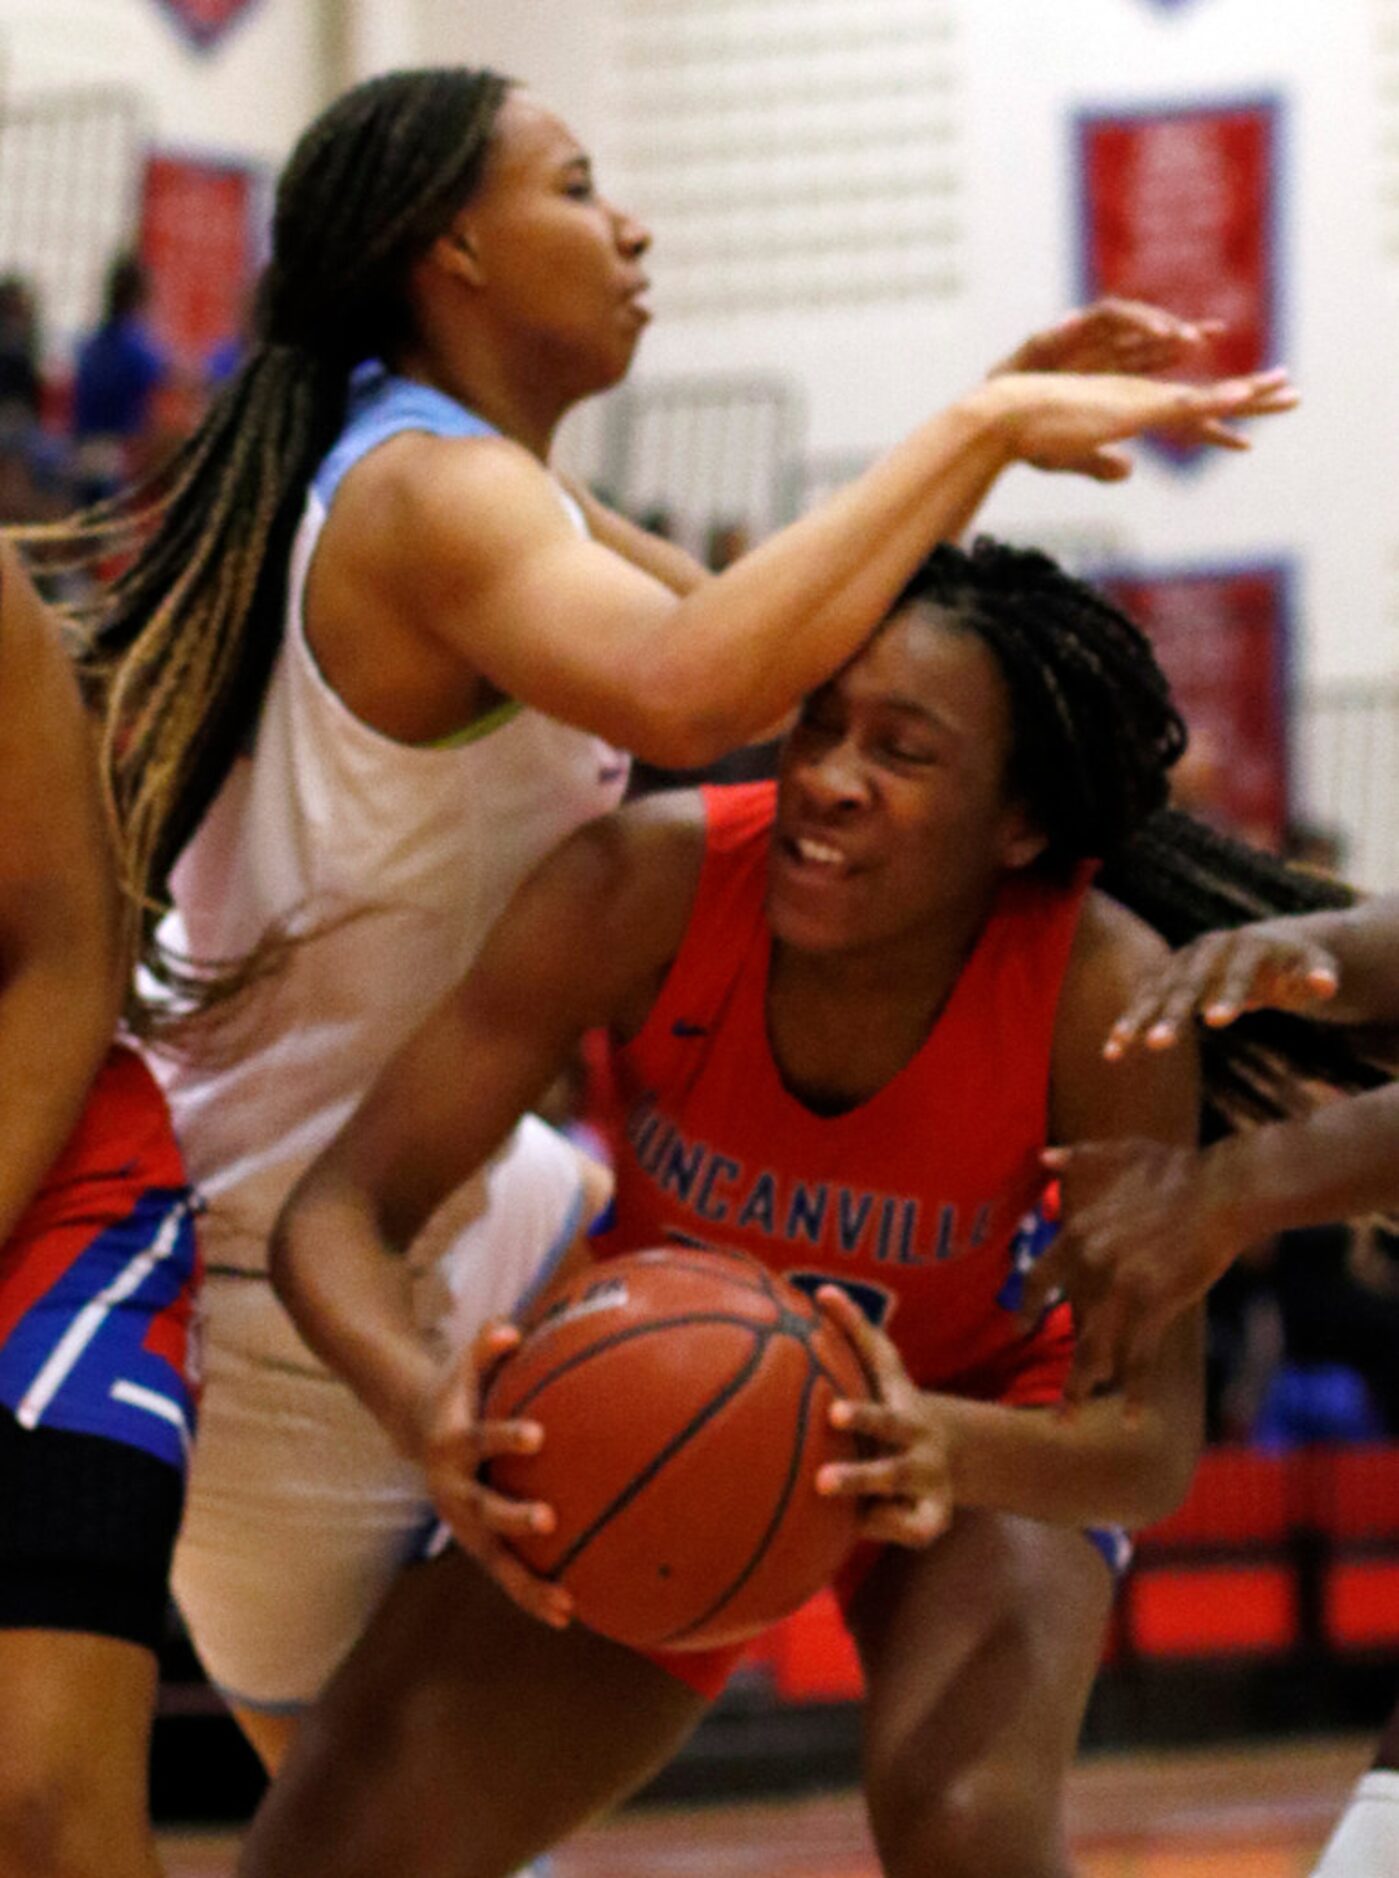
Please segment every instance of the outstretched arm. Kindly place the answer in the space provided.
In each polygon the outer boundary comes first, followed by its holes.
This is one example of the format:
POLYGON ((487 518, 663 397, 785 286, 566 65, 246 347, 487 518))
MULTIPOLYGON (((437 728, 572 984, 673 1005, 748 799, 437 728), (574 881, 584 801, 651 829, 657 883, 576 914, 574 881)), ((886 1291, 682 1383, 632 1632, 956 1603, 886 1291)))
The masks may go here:
MULTIPOLYGON (((1055 1151, 1050 1163, 1071 1178, 1077 1202, 1063 1232, 1027 1286, 1026 1310, 1038 1309, 1052 1287, 1068 1292, 1085 1326, 1071 1392, 1080 1397, 1112 1375, 1134 1396, 1150 1353, 1170 1323, 1197 1302, 1242 1251, 1280 1231, 1399 1208, 1399 1084, 1319 1107, 1313 1113, 1225 1138, 1206 1149, 1138 1140, 1086 1141, 1055 1151)), ((1177 1048, 1198 1018, 1213 1027, 1225 1026, 1245 1011, 1271 1006, 1345 1024, 1392 1024, 1399 1020, 1399 899, 1390 898, 1208 934, 1166 960, 1110 1029, 1106 1058, 1124 1064, 1177 1048)))
MULTIPOLYGON (((1144 376, 1189 370, 1204 355, 1210 341, 1221 328, 1221 322, 1191 322, 1147 303, 1109 298, 1069 312, 1051 326, 1031 334, 987 375, 993 377, 1014 373, 1114 373, 1144 376)), ((563 478, 566 487, 583 508, 592 536, 681 596, 714 578, 710 571, 677 544, 656 536, 610 507, 576 479, 563 478)))
POLYGON ((114 875, 100 796, 94 740, 59 633, 10 548, 0 549, 0 1141, 0 1244, 5 1243, 76 1124, 87 1090, 111 1042, 122 1002, 114 875))
POLYGON ((700 765, 764 731, 857 651, 933 544, 957 534, 1006 465, 1022 459, 1113 480, 1128 472, 1117 444, 1148 429, 1215 442, 1221 420, 1280 411, 1296 402, 1286 378, 1267 374, 1194 388, 1136 378, 1050 373, 997 377, 929 421, 856 480, 717 576, 681 593, 599 542, 580 539, 559 508, 556 488, 531 455, 505 439, 399 438, 357 471, 363 502, 351 517, 349 484, 339 508, 346 578, 364 578, 409 633, 421 635, 502 692, 667 767, 700 765))

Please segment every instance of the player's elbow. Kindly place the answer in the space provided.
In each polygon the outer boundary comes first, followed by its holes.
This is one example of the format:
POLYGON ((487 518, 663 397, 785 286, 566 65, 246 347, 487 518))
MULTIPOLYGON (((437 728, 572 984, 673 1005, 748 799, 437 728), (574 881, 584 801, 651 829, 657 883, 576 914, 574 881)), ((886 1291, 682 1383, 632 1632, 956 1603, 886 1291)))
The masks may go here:
POLYGON ((680 655, 659 660, 634 682, 629 699, 632 727, 624 745, 639 759, 665 769, 690 770, 705 767, 748 742, 765 729, 774 712, 762 708, 762 700, 728 680, 717 682, 714 672, 695 669, 692 661, 680 655))
POLYGON ((704 768, 749 740, 747 721, 677 701, 662 702, 640 714, 634 732, 627 741, 631 753, 644 762, 666 770, 685 771, 704 768))

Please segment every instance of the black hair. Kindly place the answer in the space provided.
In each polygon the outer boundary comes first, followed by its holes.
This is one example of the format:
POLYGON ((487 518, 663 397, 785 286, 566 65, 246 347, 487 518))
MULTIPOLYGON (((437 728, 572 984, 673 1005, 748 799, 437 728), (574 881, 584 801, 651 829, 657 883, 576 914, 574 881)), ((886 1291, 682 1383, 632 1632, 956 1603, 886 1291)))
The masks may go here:
POLYGON ((409 333, 408 272, 478 188, 509 81, 495 72, 447 68, 394 72, 357 86, 334 103, 302 134, 277 188, 271 259, 261 281, 250 351, 195 433, 153 478, 65 523, 26 534, 47 573, 100 569, 105 558, 125 551, 128 565, 76 618, 88 631, 85 673, 106 714, 104 765, 134 925, 133 944, 159 976, 167 967, 152 934, 169 871, 253 730, 282 636, 290 551, 312 476, 343 426, 352 370, 366 358, 391 355, 409 333))
MULTIPOLYGON (((1266 917, 1348 906, 1356 897, 1348 886, 1293 866, 1169 806, 1170 771, 1186 748, 1187 732, 1147 636, 1101 592, 1064 572, 1048 555, 981 538, 968 551, 942 543, 914 574, 893 610, 916 603, 944 610, 951 624, 976 633, 994 654, 1008 688, 1013 725, 1008 785, 1047 842, 1042 864, 1063 878, 1085 859, 1101 862, 1097 884, 1177 947, 1206 932, 1266 917)), ((1257 1012, 1222 1030, 1200 1029, 1207 1133, 1303 1112, 1322 1087, 1351 1094, 1390 1080, 1389 1070, 1340 1028, 1277 1012, 1257 1012)))

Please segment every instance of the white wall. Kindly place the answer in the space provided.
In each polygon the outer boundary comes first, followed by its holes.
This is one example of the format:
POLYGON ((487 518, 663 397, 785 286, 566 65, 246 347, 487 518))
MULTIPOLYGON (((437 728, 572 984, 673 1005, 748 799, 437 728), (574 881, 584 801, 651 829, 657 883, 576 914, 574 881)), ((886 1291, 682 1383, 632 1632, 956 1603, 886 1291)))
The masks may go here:
POLYGON ((127 84, 143 97, 153 134, 161 143, 279 161, 294 133, 324 101, 326 85, 321 0, 256 0, 213 50, 196 51, 178 31, 170 15, 153 0, 0 0, 0 51, 7 88, 16 94, 88 84, 127 84))
MULTIPOLYGON (((1297 562, 1301 669, 1312 678, 1399 674, 1399 308, 1399 208, 1399 154, 1399 118, 1386 122, 1385 80, 1399 97, 1399 0, 912 0, 878 0, 885 14, 925 7, 950 21, 957 179, 956 289, 926 299, 685 314, 673 273, 667 310, 666 222, 657 217, 658 324, 647 337, 638 377, 765 367, 795 376, 809 401, 812 449, 833 457, 875 451, 969 381, 1028 328, 1053 316, 1075 295, 1075 229, 1070 170, 1074 114, 1276 94, 1285 110, 1281 187, 1282 345, 1307 398, 1301 413, 1259 433, 1252 460, 1219 459, 1185 475, 1146 457, 1132 486, 1115 492, 1015 471, 992 501, 986 521, 1007 535, 1089 540, 1150 566, 1283 555, 1297 562)), ((652 75, 622 81, 618 48, 681 6, 614 0, 260 0, 212 55, 190 52, 154 0, 0 0, 0 42, 12 88, 117 78, 141 89, 158 140, 278 160, 304 122, 347 75, 406 60, 488 62, 526 79, 557 104, 598 152, 604 186, 645 213, 658 178, 636 155, 637 98, 652 75)), ((792 34, 841 15, 866 22, 875 10, 858 0, 705 0, 698 27, 728 31, 750 6, 792 34)))

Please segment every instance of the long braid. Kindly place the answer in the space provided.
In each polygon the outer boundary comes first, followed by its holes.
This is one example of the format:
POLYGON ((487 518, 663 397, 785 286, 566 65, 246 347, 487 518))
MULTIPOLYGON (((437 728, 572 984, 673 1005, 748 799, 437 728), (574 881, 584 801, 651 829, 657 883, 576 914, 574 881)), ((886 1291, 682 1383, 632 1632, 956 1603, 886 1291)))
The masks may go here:
MULTIPOLYGON (((93 572, 116 554, 129 557, 119 576, 67 610, 83 641, 82 666, 105 717, 104 771, 128 899, 132 951, 169 983, 189 983, 153 938, 169 872, 252 732, 281 642, 291 547, 312 477, 343 426, 352 370, 364 359, 391 354, 411 333, 405 285, 410 265, 445 229, 479 184, 507 81, 495 73, 457 68, 393 73, 360 85, 333 104, 302 136, 278 184, 271 260, 263 278, 249 357, 193 434, 152 477, 58 525, 16 532, 43 575, 93 572)), ((237 969, 210 979, 224 989, 239 979, 237 969)))
MULTIPOLYGON (((911 581, 901 601, 935 604, 956 625, 978 633, 993 651, 1008 683, 1013 723, 1012 787, 1048 841, 1042 865, 1063 877, 1085 858, 1101 861, 1098 884, 1177 947, 1207 931, 1266 917, 1349 905, 1353 891, 1288 865, 1167 805, 1170 770, 1186 748, 1186 731, 1147 637, 1101 593, 1067 575, 1048 556, 982 539, 968 553, 946 544, 935 550, 911 581)), ((1261 1011, 1220 1030, 1199 1028, 1208 1133, 1302 1112, 1323 1088, 1351 1094, 1389 1080, 1391 1071, 1339 1027, 1261 1011)))

